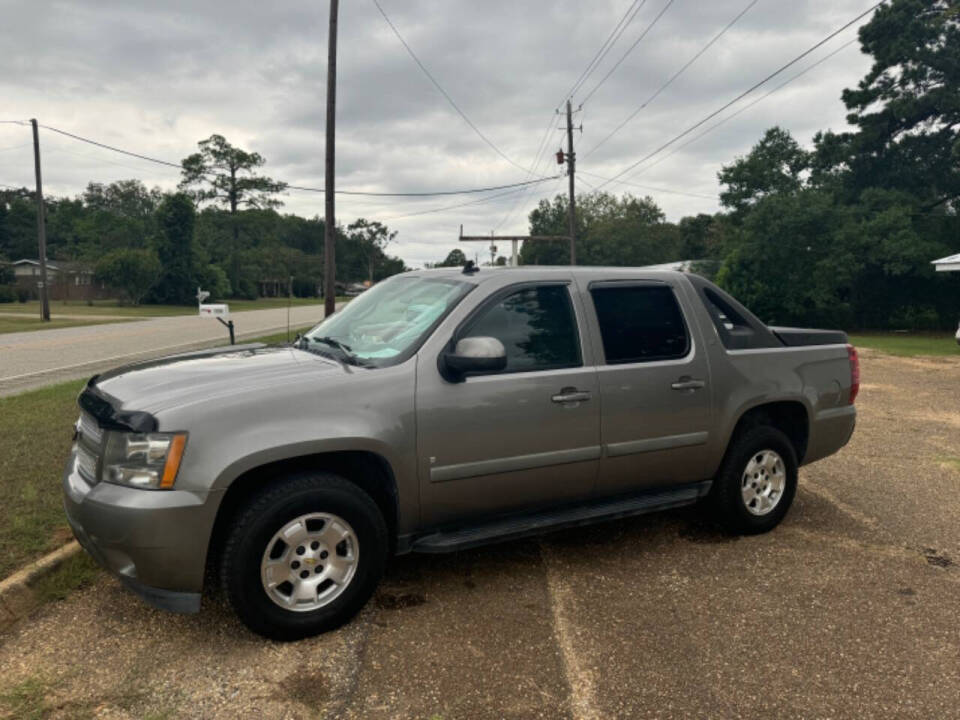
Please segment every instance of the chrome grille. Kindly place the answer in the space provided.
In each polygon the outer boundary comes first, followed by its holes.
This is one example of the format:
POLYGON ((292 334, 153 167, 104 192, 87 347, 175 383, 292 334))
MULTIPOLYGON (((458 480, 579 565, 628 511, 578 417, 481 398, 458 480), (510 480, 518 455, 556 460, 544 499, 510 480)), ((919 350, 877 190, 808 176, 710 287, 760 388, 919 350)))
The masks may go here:
POLYGON ((97 420, 86 412, 82 412, 80 416, 78 429, 81 439, 82 437, 91 448, 99 448, 101 444, 103 435, 102 431, 99 426, 97 420))
POLYGON ((101 452, 103 437, 103 432, 95 418, 87 413, 82 411, 77 424, 77 469, 81 476, 91 484, 96 484, 99 478, 98 465, 101 452))
POLYGON ((78 445, 77 462, 77 468, 79 472, 90 484, 95 484, 97 476, 97 458, 82 444, 78 445))

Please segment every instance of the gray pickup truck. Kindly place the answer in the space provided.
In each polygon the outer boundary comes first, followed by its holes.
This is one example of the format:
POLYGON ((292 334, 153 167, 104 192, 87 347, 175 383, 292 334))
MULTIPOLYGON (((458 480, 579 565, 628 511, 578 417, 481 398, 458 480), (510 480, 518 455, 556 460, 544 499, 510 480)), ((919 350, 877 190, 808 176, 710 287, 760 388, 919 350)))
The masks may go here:
POLYGON ((220 586, 243 621, 254 631, 276 639, 295 639, 328 630, 348 620, 371 596, 391 554, 446 552, 592 522, 707 501, 732 533, 768 532, 784 518, 796 491, 798 467, 834 453, 852 437, 859 380, 858 358, 843 332, 768 327, 722 290, 696 275, 628 268, 519 268, 475 271, 471 267, 409 272, 380 283, 290 345, 229 347, 135 364, 92 378, 80 395, 76 439, 62 479, 66 513, 77 539, 92 556, 148 602, 168 610, 198 611, 205 578, 220 586))

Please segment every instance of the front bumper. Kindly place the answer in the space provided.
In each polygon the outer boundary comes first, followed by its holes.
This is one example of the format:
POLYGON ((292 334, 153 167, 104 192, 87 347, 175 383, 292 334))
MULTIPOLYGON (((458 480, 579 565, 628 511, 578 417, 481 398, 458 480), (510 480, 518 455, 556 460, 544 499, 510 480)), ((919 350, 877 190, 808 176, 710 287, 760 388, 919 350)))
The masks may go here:
POLYGON ((63 473, 64 507, 68 521, 78 541, 99 564, 116 576, 130 589, 153 606, 177 612, 195 612, 199 610, 208 543, 216 511, 215 493, 200 495, 192 492, 175 490, 152 491, 105 483, 90 485, 77 471, 76 450, 74 446, 63 473))

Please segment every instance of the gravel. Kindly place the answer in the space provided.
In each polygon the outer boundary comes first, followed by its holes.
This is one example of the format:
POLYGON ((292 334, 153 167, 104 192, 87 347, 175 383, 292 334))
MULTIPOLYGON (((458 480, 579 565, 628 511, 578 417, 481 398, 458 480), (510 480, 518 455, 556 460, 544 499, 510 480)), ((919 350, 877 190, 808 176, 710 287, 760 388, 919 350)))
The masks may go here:
POLYGON ((960 591, 960 363, 954 360, 901 359, 864 352, 859 425, 851 444, 837 455, 803 469, 796 503, 782 527, 764 536, 734 539, 719 532, 696 508, 622 521, 445 556, 409 556, 397 559, 377 596, 353 623, 327 635, 289 645, 265 641, 248 633, 218 600, 207 600, 199 616, 176 616, 146 608, 110 578, 47 608, 0 639, 0 712, 12 712, 11 693, 31 687, 50 717, 362 718, 877 717, 955 717, 960 696, 960 591))

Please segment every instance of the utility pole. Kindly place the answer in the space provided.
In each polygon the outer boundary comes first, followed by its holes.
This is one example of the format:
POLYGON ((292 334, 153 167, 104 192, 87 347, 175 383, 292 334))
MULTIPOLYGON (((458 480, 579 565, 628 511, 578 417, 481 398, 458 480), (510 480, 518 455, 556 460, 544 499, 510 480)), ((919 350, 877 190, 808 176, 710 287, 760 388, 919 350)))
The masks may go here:
POLYGON ((37 119, 31 119, 35 165, 38 247, 40 270, 41 321, 50 321, 47 277, 46 252, 45 217, 42 187, 41 166, 38 128, 37 119))
POLYGON ((573 133, 571 101, 568 99, 566 104, 567 124, 566 132, 568 145, 567 152, 567 160, 569 184, 569 227, 570 249, 570 265, 576 265, 576 219, 575 196, 575 156, 573 144, 573 133))
POLYGON ((335 312, 335 276, 335 182, 334 178, 336 75, 337 22, 339 0, 330 0, 330 7, 328 37, 328 54, 326 110, 325 185, 324 183, 325 197, 324 289, 325 309, 325 316, 329 316, 335 312))

